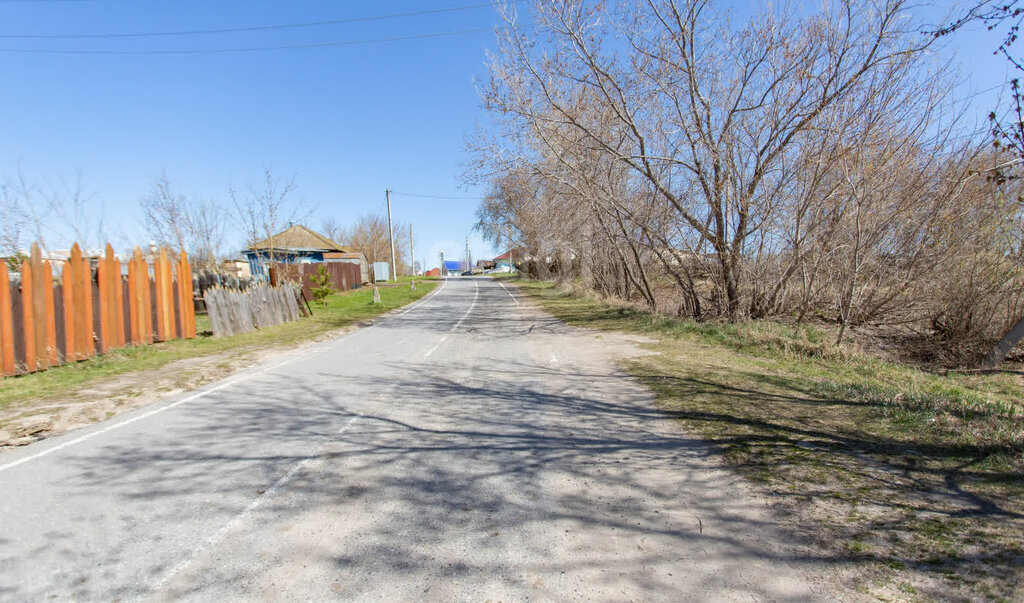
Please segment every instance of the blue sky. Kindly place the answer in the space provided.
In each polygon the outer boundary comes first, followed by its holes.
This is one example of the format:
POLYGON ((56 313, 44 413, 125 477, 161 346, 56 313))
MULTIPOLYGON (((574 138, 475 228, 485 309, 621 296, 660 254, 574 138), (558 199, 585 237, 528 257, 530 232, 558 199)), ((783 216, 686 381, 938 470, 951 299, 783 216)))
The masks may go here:
MULTIPOLYGON (((229 183, 240 189, 259 179, 265 165, 281 176, 297 175, 298 195, 315 210, 311 227, 328 215, 344 223, 382 206, 385 188, 403 192, 472 197, 481 191, 462 187, 464 136, 482 116, 474 81, 484 74, 485 49, 493 42, 493 32, 484 31, 448 37, 314 49, 172 56, 42 55, 0 52, 0 173, 11 174, 20 162, 26 175, 39 177, 72 176, 81 169, 86 188, 97 193, 93 203, 104 208, 108 226, 121 225, 123 238, 147 241, 137 216, 138 201, 162 170, 187 195, 222 198, 229 183)), ((59 2, 0 2, 0 34, 166 31, 290 23, 390 14, 472 4, 472 0, 453 4, 413 2, 357 3, 295 1, 159 2, 148 0, 75 0, 59 2)), ((127 50, 218 48, 322 43, 408 36, 493 27, 499 21, 492 8, 484 7, 457 12, 302 29, 149 39, 53 40, 0 39, 0 48, 127 50)), ((473 223, 474 202, 393 196, 394 216, 416 227, 417 255, 432 264, 442 246, 452 255, 463 249, 473 223)), ((473 236, 474 256, 491 254, 489 246, 473 236)))
MULTIPOLYGON (((19 166, 31 178, 73 177, 79 171, 118 248, 147 241, 138 214, 138 202, 162 170, 184 194, 222 200, 229 184, 243 189, 268 167, 282 177, 296 176, 298 196, 315 212, 308 224, 316 229, 324 216, 344 223, 382 207, 385 189, 430 195, 477 197, 484 191, 462 185, 465 135, 485 119, 474 83, 486 77, 485 51, 494 46, 492 29, 500 18, 487 6, 467 10, 299 29, 150 38, 64 39, 0 39, 0 175, 11 175, 19 166), (124 51, 185 50, 331 43, 434 34, 468 30, 485 30, 443 37, 317 48, 235 53, 170 55, 36 54, 9 52, 13 49, 124 51)), ((0 35, 144 32, 245 27, 386 15, 476 4, 473 0, 372 2, 195 0, 0 0, 0 35)), ((476 203, 471 200, 437 200, 394 195, 394 216, 416 227, 417 257, 435 266, 439 249, 460 258, 468 235, 475 258, 497 252, 471 233, 476 203)), ((990 53, 995 37, 976 27, 945 45, 935 59, 964 62, 963 94, 968 95, 1002 82, 1005 63, 990 53)), ((979 116, 985 115, 994 99, 994 92, 976 98, 979 116)), ((228 248, 238 248, 239 237, 231 236, 228 248)))

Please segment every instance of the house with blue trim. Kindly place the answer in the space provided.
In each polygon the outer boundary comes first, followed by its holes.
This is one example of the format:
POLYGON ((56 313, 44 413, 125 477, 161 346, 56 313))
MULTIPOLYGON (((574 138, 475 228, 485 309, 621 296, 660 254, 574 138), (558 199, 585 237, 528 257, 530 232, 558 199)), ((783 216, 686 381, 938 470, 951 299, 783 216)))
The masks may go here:
POLYGON ((298 264, 340 261, 359 264, 362 271, 366 273, 366 261, 362 253, 352 252, 325 236, 301 225, 292 225, 288 229, 256 243, 242 252, 249 264, 252 275, 257 278, 267 278, 267 263, 274 262, 289 264, 298 264))
POLYGON ((523 260, 527 259, 526 250, 522 248, 513 248, 508 251, 498 256, 493 259, 496 268, 502 271, 508 271, 512 269, 517 269, 523 260))

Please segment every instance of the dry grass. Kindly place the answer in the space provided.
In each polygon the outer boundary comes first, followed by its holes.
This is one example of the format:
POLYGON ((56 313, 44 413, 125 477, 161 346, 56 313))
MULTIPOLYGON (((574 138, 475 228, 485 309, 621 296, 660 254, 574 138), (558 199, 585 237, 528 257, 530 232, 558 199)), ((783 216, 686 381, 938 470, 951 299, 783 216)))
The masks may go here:
POLYGON ((1024 548, 1024 387, 1013 374, 933 374, 831 346, 817 329, 761 322, 732 325, 677 321, 563 292, 549 283, 520 283, 547 310, 571 325, 642 333, 657 340, 649 348, 659 353, 629 362, 628 369, 654 392, 663 408, 690 430, 706 439, 735 469, 773 496, 778 510, 806 529, 807 537, 831 552, 839 563, 855 566, 860 588, 881 599, 968 599, 1021 600, 1024 548))

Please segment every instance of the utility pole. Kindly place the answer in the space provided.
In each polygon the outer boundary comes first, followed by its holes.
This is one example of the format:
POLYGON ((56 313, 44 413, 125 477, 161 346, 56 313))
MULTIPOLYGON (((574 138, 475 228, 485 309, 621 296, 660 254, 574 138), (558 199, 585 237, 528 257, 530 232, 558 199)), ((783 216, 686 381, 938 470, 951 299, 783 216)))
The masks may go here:
POLYGON ((409 227, 410 233, 410 262, 412 273, 415 277, 416 274, 415 263, 414 247, 413 236, 413 226, 411 223, 409 227))
POLYGON ((390 200, 390 191, 386 188, 386 199, 388 219, 389 234, 391 265, 391 280, 396 282, 397 278, 395 260, 395 250, 394 246, 392 222, 390 200))
POLYGON ((440 257, 440 270, 442 276, 447 276, 447 270, 444 259, 444 252, 442 249, 439 253, 440 257))
POLYGON ((471 259, 468 240, 468 236, 466 239, 466 249, 465 247, 466 255, 465 254, 466 262, 466 271, 472 271, 471 264, 471 259))

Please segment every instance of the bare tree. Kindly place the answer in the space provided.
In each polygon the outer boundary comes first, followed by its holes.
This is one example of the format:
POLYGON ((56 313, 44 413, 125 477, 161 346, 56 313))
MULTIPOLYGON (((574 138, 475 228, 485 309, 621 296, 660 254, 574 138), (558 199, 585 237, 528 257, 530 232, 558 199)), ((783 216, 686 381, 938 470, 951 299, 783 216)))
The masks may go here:
MULTIPOLYGON (((1009 97, 1011 109, 1001 113, 994 110, 988 115, 995 147, 1008 149, 1015 156, 1014 160, 1003 162, 987 171, 987 176, 1000 182, 1021 178, 1021 168, 1024 163, 1024 89, 1021 85, 1020 74, 1024 72, 1024 59, 1013 51, 1024 16, 1024 8, 1018 0, 981 0, 973 3, 964 15, 932 33, 936 37, 950 35, 973 22, 983 23, 990 31, 996 31, 1002 36, 999 44, 995 46, 995 53, 1003 56, 1018 75, 1009 79, 1007 93, 1009 97)), ((1003 361, 1010 350, 1024 340, 1024 311, 1021 311, 989 353, 987 360, 988 365, 994 367, 1003 361)), ((1012 281, 1006 285, 1012 289, 1012 281)))
MULTIPOLYGON (((105 214, 103 206, 96 202, 96 193, 89 191, 85 188, 81 171, 79 171, 72 182, 60 175, 55 182, 47 185, 41 190, 43 196, 47 201, 48 214, 55 230, 59 228, 70 234, 70 238, 83 246, 99 249, 108 241, 105 223, 105 214)), ((62 240, 67 240, 66 235, 62 240)))
POLYGON ((44 250, 52 250, 49 244, 68 246, 75 241, 87 248, 100 248, 107 240, 103 206, 95 201, 95 194, 86 190, 81 172, 77 173, 73 181, 61 176, 54 178, 30 178, 19 163, 16 173, 0 182, 0 209, 4 216, 3 224, 0 228, 1 243, 9 254, 14 254, 27 247, 30 241, 38 242, 44 250))
POLYGON ((348 235, 346 230, 338 221, 333 218, 323 218, 321 222, 320 232, 332 240, 339 243, 347 239, 348 235))
POLYGON ((491 188, 478 213, 478 228, 495 243, 511 233, 534 259, 538 274, 553 267, 566 282, 583 283, 601 293, 700 319, 717 316, 731 320, 787 315, 835 320, 839 344, 854 326, 869 324, 951 334, 945 324, 968 324, 973 338, 992 331, 936 293, 969 250, 994 274, 1009 275, 1006 288, 976 278, 974 290, 990 304, 1015 304, 1019 269, 1009 244, 983 241, 977 233, 1014 231, 1005 190, 987 189, 977 171, 983 148, 979 132, 959 128, 963 106, 951 101, 948 68, 928 66, 925 51, 934 38, 920 33, 911 5, 903 1, 842 0, 811 10, 761 7, 750 21, 734 22, 707 1, 642 0, 623 12, 590 2, 535 3, 529 35, 517 26, 516 14, 508 12, 483 98, 500 128, 496 135, 475 137, 476 172, 491 188))
POLYGON ((869 84, 871 76, 923 48, 928 40, 908 35, 909 8, 905 2, 874 3, 851 0, 836 3, 807 18, 790 11, 766 8, 747 24, 733 28, 726 13, 714 13, 708 2, 637 2, 627 17, 598 5, 536 3, 534 19, 549 42, 542 51, 517 28, 514 16, 508 14, 509 30, 501 36, 501 51, 492 65, 492 86, 484 96, 489 108, 528 124, 533 134, 542 139, 541 129, 607 155, 628 172, 631 187, 648 195, 647 202, 669 211, 685 229, 683 237, 699 246, 706 241, 718 262, 715 277, 725 301, 725 314, 735 319, 745 315, 742 277, 750 240, 774 216, 775 192, 786 183, 783 173, 834 107, 869 84), (605 37, 617 39, 626 52, 606 52, 605 37))
MULTIPOLYGON (((1024 58, 1014 53, 1014 45, 1017 40, 1020 27, 1024 19, 1024 8, 1019 0, 975 0, 962 16, 933 32, 936 38, 950 35, 972 23, 983 23, 989 31, 994 31, 1001 35, 1001 41, 995 47, 994 53, 1003 56, 1018 75, 1009 79, 1007 89, 1011 107, 1008 111, 1001 113, 994 110, 988 115, 994 142, 997 147, 1004 147, 1024 161, 1024 90, 1021 85, 1019 74, 1024 73, 1024 58)), ((1021 161, 1015 161, 992 172, 992 177, 1005 178, 1019 174, 1021 161)))
POLYGON ((290 224, 300 222, 308 217, 311 212, 300 199, 296 198, 295 193, 297 186, 295 174, 286 179, 275 176, 270 168, 265 168, 260 182, 249 184, 247 193, 242 194, 229 186, 228 194, 232 210, 230 216, 245 238, 245 245, 250 246, 263 239, 272 239, 268 257, 273 257, 273 242, 272 237, 290 224))
POLYGON ((179 250, 185 249, 191 230, 188 199, 181 193, 174 190, 164 171, 152 183, 148 194, 140 200, 140 206, 147 230, 152 238, 157 244, 179 250))
POLYGON ((159 244, 178 250, 188 251, 192 264, 215 270, 225 231, 224 211, 216 202, 206 199, 193 200, 176 190, 164 172, 152 182, 149 194, 139 202, 146 227, 152 239, 159 244))
POLYGON ((224 209, 217 203, 208 199, 200 199, 190 204, 189 221, 190 244, 188 248, 193 263, 209 270, 216 269, 217 261, 220 256, 226 227, 224 217, 224 209))
POLYGON ((29 218, 25 212, 21 202, 22 196, 17 184, 12 182, 0 182, 0 212, 5 217, 0 222, 0 253, 7 257, 16 257, 20 251, 26 247, 25 240, 25 232, 28 227, 29 218))
MULTIPOLYGON (((342 235, 340 240, 334 239, 345 247, 363 253, 369 263, 378 262, 390 262, 390 246, 387 217, 378 213, 369 213, 361 215, 348 230, 339 230, 338 234, 342 235)), ((396 270, 399 274, 408 273, 411 263, 406 261, 404 250, 408 249, 408 225, 398 221, 393 222, 394 235, 396 270)))

